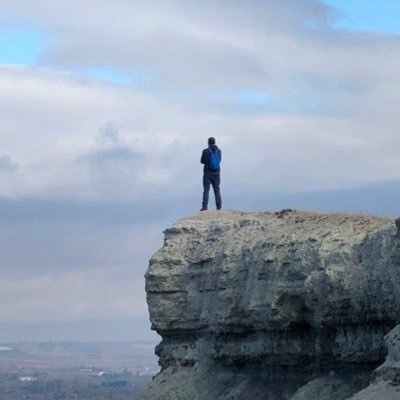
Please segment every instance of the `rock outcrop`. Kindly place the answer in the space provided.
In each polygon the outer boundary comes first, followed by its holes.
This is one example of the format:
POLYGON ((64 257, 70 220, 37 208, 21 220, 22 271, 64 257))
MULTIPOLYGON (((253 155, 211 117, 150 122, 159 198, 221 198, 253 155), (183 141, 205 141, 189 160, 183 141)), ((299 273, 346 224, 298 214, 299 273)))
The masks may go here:
POLYGON ((155 350, 160 359, 161 371, 142 398, 154 400, 231 400, 246 399, 291 400, 399 399, 400 328, 387 335, 400 321, 400 240, 394 220, 368 216, 308 213, 286 210, 278 213, 205 212, 179 221, 165 232, 165 244, 152 258, 146 276, 146 289, 152 327, 162 336, 162 342, 155 350), (385 335, 390 346, 389 355, 385 345, 385 335), (399 397, 390 397, 393 391, 399 397))

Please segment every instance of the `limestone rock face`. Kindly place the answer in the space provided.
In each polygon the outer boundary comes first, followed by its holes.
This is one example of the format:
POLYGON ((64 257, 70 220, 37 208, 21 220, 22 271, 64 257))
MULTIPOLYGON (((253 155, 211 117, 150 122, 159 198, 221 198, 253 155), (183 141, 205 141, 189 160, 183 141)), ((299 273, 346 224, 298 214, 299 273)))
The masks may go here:
MULTIPOLYGON (((165 232, 164 246, 152 257, 146 276, 146 291, 152 326, 162 337, 162 343, 155 349, 160 359, 161 371, 142 398, 153 400, 267 399, 272 400, 325 400, 363 399, 355 394, 364 389, 380 374, 374 370, 386 357, 385 336, 400 320, 400 240, 394 220, 368 216, 307 213, 287 210, 277 213, 205 212, 179 221, 165 232)), ((396 376, 400 352, 393 334, 388 340, 394 342, 385 374, 396 376)), ((377 384, 388 384, 388 380, 381 379, 377 384)))
POLYGON ((350 400, 400 400, 400 325, 398 325, 385 337, 388 350, 388 354, 385 363, 374 371, 371 384, 364 390, 354 395, 350 400))

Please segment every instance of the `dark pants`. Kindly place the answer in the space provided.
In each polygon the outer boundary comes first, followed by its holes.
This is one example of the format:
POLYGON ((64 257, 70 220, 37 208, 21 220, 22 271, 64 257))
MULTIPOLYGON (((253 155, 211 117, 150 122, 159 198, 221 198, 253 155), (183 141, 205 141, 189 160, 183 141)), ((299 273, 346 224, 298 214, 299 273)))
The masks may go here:
POLYGON ((210 185, 212 185, 214 192, 216 204, 217 209, 221 209, 222 203, 221 195, 220 190, 220 172, 205 171, 203 177, 203 187, 204 187, 202 207, 207 210, 208 206, 210 185))

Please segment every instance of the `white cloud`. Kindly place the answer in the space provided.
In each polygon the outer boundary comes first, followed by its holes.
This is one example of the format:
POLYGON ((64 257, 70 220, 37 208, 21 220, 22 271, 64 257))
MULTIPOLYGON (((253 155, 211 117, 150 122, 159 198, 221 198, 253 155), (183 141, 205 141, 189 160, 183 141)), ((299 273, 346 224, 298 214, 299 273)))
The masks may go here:
POLYGON ((89 1, 82 4, 60 1, 57 6, 47 1, 35 2, 26 0, 18 10, 13 2, 5 2, 4 9, 17 20, 27 19, 46 30, 51 40, 41 56, 50 66, 62 69, 105 66, 148 73, 151 81, 138 87, 111 84, 48 69, 11 67, 2 67, 0 71, 0 115, 2 119, 0 142, 2 149, 21 167, 0 184, 0 194, 11 196, 64 196, 82 198, 122 198, 141 199, 161 193, 165 197, 178 190, 192 193, 200 177, 199 152, 208 136, 216 136, 224 151, 224 183, 233 186, 240 182, 267 187, 270 191, 337 188, 400 177, 399 161, 396 150, 399 141, 396 129, 400 79, 399 38, 388 35, 336 30, 329 27, 335 12, 316 0, 290 1, 286 4, 277 1, 193 2, 174 1, 145 3, 128 1, 108 2, 89 1), (235 100, 234 93, 249 90, 270 93, 272 102, 262 106, 246 106, 235 100), (212 93, 225 91, 231 95, 214 100, 212 93), (114 158, 117 152, 136 156, 114 158))
POLYGON ((18 167, 18 165, 8 156, 0 156, 0 172, 10 172, 15 171, 18 167))
POLYGON ((199 154, 208 136, 216 136, 224 151, 223 171, 225 185, 232 187, 240 182, 267 187, 270 191, 293 190, 312 190, 345 187, 381 180, 400 178, 400 161, 396 150, 399 145, 396 104, 399 96, 395 89, 397 82, 393 79, 391 84, 369 81, 371 88, 337 97, 338 104, 318 106, 306 113, 280 109, 253 112, 241 107, 222 108, 216 104, 166 97, 141 92, 135 89, 79 79, 72 76, 34 68, 4 67, 0 69, 0 89, 4 96, 0 101, 2 124, 0 128, 0 145, 19 168, 0 181, 0 194, 4 196, 64 196, 70 198, 122 198, 140 200, 153 196, 167 197, 178 191, 189 193, 197 190, 201 172, 199 154), (111 138, 103 135, 111 125, 118 133, 111 138))
POLYGON ((118 267, 105 270, 100 269, 78 272, 79 271, 61 273, 56 276, 46 276, 22 279, 2 279, 0 283, 0 314, 3 322, 23 322, 83 320, 97 320, 101 319, 142 317, 146 315, 146 308, 144 286, 144 280, 127 274, 126 268, 122 272, 118 267))

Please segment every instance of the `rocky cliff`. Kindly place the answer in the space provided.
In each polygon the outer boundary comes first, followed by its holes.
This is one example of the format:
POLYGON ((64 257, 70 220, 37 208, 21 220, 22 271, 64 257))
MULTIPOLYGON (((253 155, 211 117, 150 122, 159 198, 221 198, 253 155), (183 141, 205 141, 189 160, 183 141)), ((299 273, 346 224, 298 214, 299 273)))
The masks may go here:
POLYGON ((400 399, 400 343, 400 326, 388 334, 400 321, 400 241, 398 231, 393 220, 368 216, 306 213, 287 210, 276 213, 206 212, 179 221, 165 232, 164 246, 152 257, 146 276, 146 291, 152 326, 163 338, 156 351, 160 359, 161 371, 142 398, 153 400, 227 400, 248 399, 289 400, 400 399))

